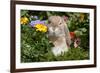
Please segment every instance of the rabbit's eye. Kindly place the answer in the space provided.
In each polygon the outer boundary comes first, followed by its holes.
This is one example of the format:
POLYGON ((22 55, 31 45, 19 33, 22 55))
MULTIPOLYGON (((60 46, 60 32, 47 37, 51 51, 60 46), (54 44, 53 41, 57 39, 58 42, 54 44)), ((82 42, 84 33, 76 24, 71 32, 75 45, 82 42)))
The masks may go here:
POLYGON ((48 21, 49 25, 51 22, 52 21, 48 21))
POLYGON ((62 23, 59 23, 60 26, 62 23))

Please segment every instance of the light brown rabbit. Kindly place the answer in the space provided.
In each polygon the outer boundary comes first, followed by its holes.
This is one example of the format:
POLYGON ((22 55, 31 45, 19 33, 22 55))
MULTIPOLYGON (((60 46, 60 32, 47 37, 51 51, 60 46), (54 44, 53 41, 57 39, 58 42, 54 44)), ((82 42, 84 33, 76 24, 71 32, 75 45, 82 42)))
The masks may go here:
POLYGON ((57 16, 50 16, 48 20, 49 21, 48 28, 48 35, 49 39, 54 45, 54 47, 52 49, 53 54, 56 56, 60 55, 65 52, 67 52, 69 47, 71 43, 71 40, 68 27, 67 26, 66 22, 65 22, 63 17, 57 16))

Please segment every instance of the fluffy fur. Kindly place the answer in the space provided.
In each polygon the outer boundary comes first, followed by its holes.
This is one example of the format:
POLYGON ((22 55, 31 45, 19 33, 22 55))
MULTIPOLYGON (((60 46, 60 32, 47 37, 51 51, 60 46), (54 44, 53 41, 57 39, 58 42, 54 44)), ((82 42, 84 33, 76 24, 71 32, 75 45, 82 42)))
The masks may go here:
POLYGON ((67 52, 69 47, 71 43, 71 40, 68 28, 66 23, 62 17, 58 16, 50 16, 48 20, 49 21, 48 28, 48 35, 49 39, 54 45, 54 47, 52 49, 53 54, 56 56, 61 54, 62 53, 67 52))

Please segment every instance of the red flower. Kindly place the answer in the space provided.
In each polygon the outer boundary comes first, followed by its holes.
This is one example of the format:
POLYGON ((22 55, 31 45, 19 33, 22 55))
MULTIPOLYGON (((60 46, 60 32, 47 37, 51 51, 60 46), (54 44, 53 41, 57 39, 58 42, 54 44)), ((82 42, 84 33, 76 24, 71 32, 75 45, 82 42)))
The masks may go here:
POLYGON ((74 39, 75 37, 75 33, 74 32, 70 32, 71 39, 74 39))

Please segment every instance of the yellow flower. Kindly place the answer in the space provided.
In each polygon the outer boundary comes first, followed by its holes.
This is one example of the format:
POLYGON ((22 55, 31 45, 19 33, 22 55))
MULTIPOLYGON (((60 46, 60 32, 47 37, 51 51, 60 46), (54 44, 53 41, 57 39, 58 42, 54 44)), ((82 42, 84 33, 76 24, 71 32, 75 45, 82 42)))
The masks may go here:
POLYGON ((46 26, 42 24, 37 24, 34 26, 36 29, 36 31, 47 32, 47 26, 46 26))
POLYGON ((29 20, 28 19, 27 17, 21 17, 20 23, 23 24, 27 24, 29 20))
POLYGON ((85 16, 82 12, 80 15, 80 20, 83 21, 85 17, 85 16))

